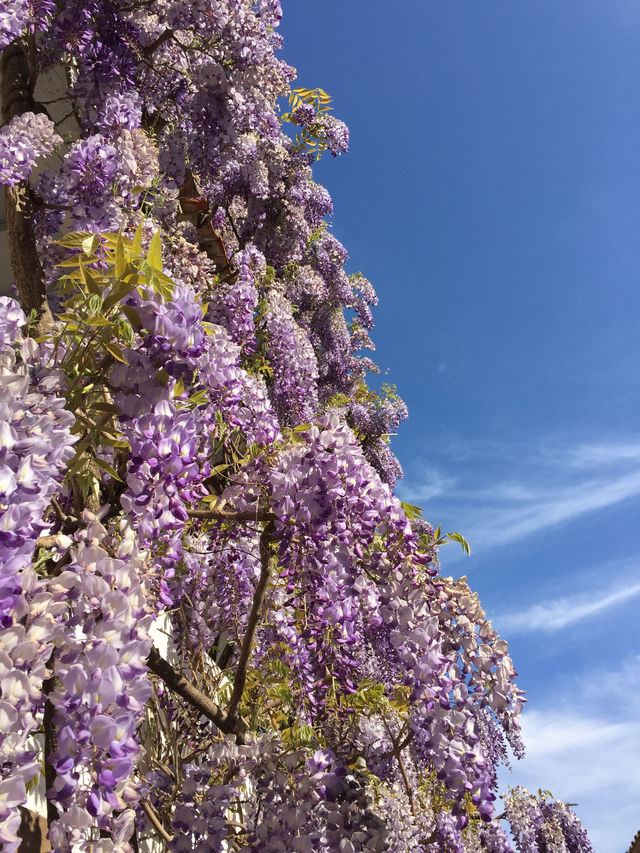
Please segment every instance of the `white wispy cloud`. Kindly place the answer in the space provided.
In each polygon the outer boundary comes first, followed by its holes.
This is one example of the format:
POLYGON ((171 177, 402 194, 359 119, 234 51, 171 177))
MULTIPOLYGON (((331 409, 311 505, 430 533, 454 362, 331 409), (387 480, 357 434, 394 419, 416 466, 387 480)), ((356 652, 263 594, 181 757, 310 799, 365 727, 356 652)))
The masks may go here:
POLYGON ((519 540, 531 535, 567 524, 583 516, 640 496, 640 440, 615 440, 570 445, 565 442, 540 441, 526 445, 515 443, 504 447, 480 442, 463 466, 452 459, 428 468, 419 473, 410 471, 406 482, 400 485, 399 491, 403 498, 425 506, 427 518, 433 516, 432 506, 438 516, 452 516, 476 551, 519 540))
POLYGON ((554 632, 589 618, 616 605, 620 604, 640 595, 640 584, 623 581, 615 589, 605 589, 599 588, 569 596, 558 597, 540 602, 523 609, 509 612, 496 616, 495 621, 504 635, 533 631, 554 632))
POLYGON ((640 442, 611 442, 607 443, 583 444, 569 450, 565 457, 573 466, 585 468, 598 465, 622 462, 640 462, 640 442))
POLYGON ((417 501, 425 504, 435 498, 443 495, 452 494, 457 486, 457 479, 436 468, 424 468, 422 474, 420 481, 408 489, 404 488, 400 488, 399 492, 402 497, 410 501, 417 501))

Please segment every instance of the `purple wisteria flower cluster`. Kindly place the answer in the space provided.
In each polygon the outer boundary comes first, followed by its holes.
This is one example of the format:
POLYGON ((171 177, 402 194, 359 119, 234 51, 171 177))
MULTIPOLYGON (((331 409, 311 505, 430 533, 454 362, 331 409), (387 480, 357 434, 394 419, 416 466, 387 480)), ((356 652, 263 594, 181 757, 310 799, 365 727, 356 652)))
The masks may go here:
POLYGON ((52 153, 57 144, 62 143, 62 138, 56 133, 53 121, 43 114, 34 114, 28 112, 13 118, 10 123, 0 129, 0 183, 13 186, 29 177, 38 159, 52 153))
POLYGON ((505 808, 518 853, 530 853, 541 850, 588 851, 592 849, 586 833, 576 815, 562 801, 554 801, 547 791, 536 796, 531 794, 524 788, 519 787, 510 791, 509 795, 505 797, 505 808))
MULTIPOLYGON (((522 754, 518 718, 524 702, 505 640, 499 639, 467 584, 440 575, 434 529, 393 494, 401 470, 389 442, 408 410, 392 386, 370 387, 374 289, 362 274, 347 274, 347 251, 329 231, 332 199, 311 173, 318 150, 347 151, 348 127, 324 109, 302 101, 283 114, 296 72, 279 57, 279 0, 66 0, 0 4, 0 40, 10 72, 2 87, 4 115, 19 113, 0 130, 0 185, 19 186, 29 214, 8 234, 19 300, 0 298, 0 849, 9 853, 20 848, 20 809, 33 807, 30 790, 46 787, 48 841, 54 853, 131 853, 142 850, 278 853, 508 853, 513 847, 496 811, 498 765, 522 754), (37 101, 40 82, 50 92, 53 121, 37 101)), ((586 853, 592 848, 576 816, 561 802, 515 790, 505 801, 517 853, 586 853)))
POLYGON ((64 400, 57 393, 59 380, 55 372, 41 367, 46 358, 46 347, 39 347, 33 339, 23 337, 21 330, 27 320, 16 301, 0 296, 0 723, 0 842, 8 853, 18 848, 19 807, 26 799, 25 785, 39 775, 40 768, 32 737, 39 725, 44 702, 43 684, 50 674, 49 664, 55 640, 61 634, 60 607, 31 567, 37 539, 50 528, 43 517, 51 499, 59 490, 65 470, 73 454, 73 415, 64 409, 64 400))

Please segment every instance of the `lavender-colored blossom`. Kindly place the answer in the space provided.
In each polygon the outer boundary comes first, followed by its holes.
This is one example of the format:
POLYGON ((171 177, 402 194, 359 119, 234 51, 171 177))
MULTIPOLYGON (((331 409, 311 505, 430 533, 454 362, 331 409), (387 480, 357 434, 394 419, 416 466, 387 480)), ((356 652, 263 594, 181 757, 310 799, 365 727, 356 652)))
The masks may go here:
POLYGON ((117 813, 138 799, 138 793, 131 782, 139 750, 137 731, 144 707, 152 692, 146 673, 146 659, 151 643, 149 632, 152 617, 140 580, 145 574, 144 555, 138 553, 132 529, 124 528, 122 542, 114 559, 101 546, 107 532, 94 517, 85 512, 86 530, 77 536, 71 562, 48 586, 53 597, 66 605, 64 635, 58 640, 55 670, 58 685, 49 698, 56 710, 57 744, 49 759, 56 771, 54 787, 47 795, 56 802, 60 817, 49 830, 56 850, 71 850, 91 837, 91 827, 96 823, 104 834, 118 840, 124 846, 133 829, 131 820, 124 824, 117 813))
POLYGON ((14 117, 9 123, 0 129, 0 184, 13 185, 28 178, 39 158, 49 155, 62 140, 55 130, 53 122, 43 113, 35 114, 29 112, 14 117))
POLYGON ((554 853, 591 853, 592 849, 588 837, 577 816, 562 802, 548 800, 546 793, 535 797, 522 787, 517 787, 504 797, 506 814, 518 853, 536 853, 541 850, 550 851, 554 853))
POLYGON ((265 324, 269 339, 270 358, 274 373, 271 394, 274 405, 283 423, 297 424, 313 420, 317 404, 317 383, 318 373, 317 360, 311 344, 303 329, 298 326, 294 319, 291 306, 286 299, 275 291, 271 291, 267 296, 268 307, 265 313, 265 324))
POLYGON ((316 118, 316 112, 314 108, 311 104, 303 103, 295 109, 292 115, 295 123, 307 128, 312 125, 316 118))
POLYGON ((37 716, 44 704, 43 683, 49 674, 48 666, 53 644, 61 629, 56 619, 59 612, 45 586, 30 566, 37 538, 51 526, 43 517, 49 501, 58 491, 66 466, 73 454, 71 429, 75 418, 64 409, 64 401, 56 396, 57 384, 53 375, 39 364, 46 350, 29 339, 23 339, 20 330, 26 319, 15 300, 0 296, 0 627, 0 714, 2 721, 0 740, 0 837, 8 850, 18 849, 15 834, 20 821, 18 809, 26 801, 25 784, 39 774, 39 767, 30 737, 39 725, 37 716))
POLYGON ((0 4, 0 50, 22 34, 25 30, 32 31, 36 29, 44 29, 50 21, 56 7, 55 0, 22 0, 7 2, 3 0, 0 4))
POLYGON ((341 121, 330 115, 325 115, 319 120, 329 149, 332 155, 336 156, 341 153, 347 153, 349 145, 349 131, 346 125, 341 121))
POLYGON ((140 127, 142 108, 142 100, 136 91, 114 92, 107 95, 103 106, 96 122, 96 127, 102 129, 126 128, 131 130, 140 127))

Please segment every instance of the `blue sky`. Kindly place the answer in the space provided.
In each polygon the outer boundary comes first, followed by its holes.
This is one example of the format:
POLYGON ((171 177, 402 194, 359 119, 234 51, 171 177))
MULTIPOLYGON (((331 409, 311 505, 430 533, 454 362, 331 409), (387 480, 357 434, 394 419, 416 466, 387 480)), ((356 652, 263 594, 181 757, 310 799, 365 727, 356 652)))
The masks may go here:
POLYGON ((529 756, 505 776, 505 783, 547 788, 577 806, 599 853, 624 853, 640 824, 640 650, 637 627, 640 604, 640 431, 639 422, 640 224, 640 7, 635 0, 462 0, 403 0, 395 4, 376 0, 284 0, 285 58, 299 70, 299 86, 326 88, 352 133, 351 152, 337 161, 325 156, 315 173, 335 199, 334 231, 351 253, 350 270, 363 270, 380 295, 374 334, 378 361, 407 402, 411 415, 394 442, 406 474, 400 496, 424 507, 430 521, 465 533, 474 551, 469 559, 451 545, 441 554, 445 573, 467 575, 510 647, 530 702, 523 718, 529 756))

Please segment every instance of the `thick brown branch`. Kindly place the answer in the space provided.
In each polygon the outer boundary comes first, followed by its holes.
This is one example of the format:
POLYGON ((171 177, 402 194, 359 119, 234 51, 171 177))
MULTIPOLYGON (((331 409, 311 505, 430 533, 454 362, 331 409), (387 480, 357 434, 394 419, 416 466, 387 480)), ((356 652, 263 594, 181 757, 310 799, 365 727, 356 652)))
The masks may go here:
POLYGON ((226 722, 231 730, 235 729, 238 721, 237 712, 245 687, 248 664, 258 623, 262 612, 266 590, 270 579, 270 566, 271 558, 270 547, 273 536, 274 525, 272 520, 265 527, 260 538, 260 547, 261 573, 253 597, 251 610, 241 648, 240 655, 235 675, 233 688, 226 716, 226 722))
POLYGON ((5 191, 5 198, 9 255, 22 309, 28 316, 31 311, 35 311, 37 318, 34 331, 36 337, 46 335, 52 327, 53 320, 46 294, 44 273, 37 252, 33 221, 34 210, 27 181, 22 181, 14 186, 6 186, 5 191))
MULTIPOLYGON (((56 771, 51 761, 51 757, 57 749, 57 731, 54 723, 55 709, 50 699, 46 698, 43 717, 44 737, 44 771, 47 791, 53 790, 56 778, 56 771)), ((47 797, 46 807, 47 813, 48 826, 59 817, 57 808, 52 799, 47 797)), ((48 698, 55 687, 56 679, 53 675, 43 682, 43 692, 48 698)))
POLYGON ((147 660, 148 666, 165 684, 224 732, 230 732, 227 722, 218 705, 180 673, 175 670, 159 653, 156 649, 152 647, 147 660))
POLYGON ((17 39, 3 50, 0 62, 2 109, 3 123, 9 123, 11 119, 26 112, 33 112, 37 111, 32 95, 30 64, 23 47, 17 39))
POLYGON ((165 29, 155 40, 142 49, 142 55, 148 59, 159 46, 170 39, 174 36, 174 30, 170 29, 165 29))
MULTIPOLYGON (((5 194, 8 245, 11 264, 15 278, 21 306, 27 315, 35 310, 37 319, 34 329, 36 337, 47 334, 51 328, 53 320, 46 296, 45 279, 37 251, 33 220, 35 211, 32 193, 27 181, 22 181, 13 186, 6 186, 5 194)), ((19 42, 15 41, 4 49, 0 62, 2 114, 4 123, 21 114, 39 109, 33 100, 31 73, 29 60, 19 42)))

